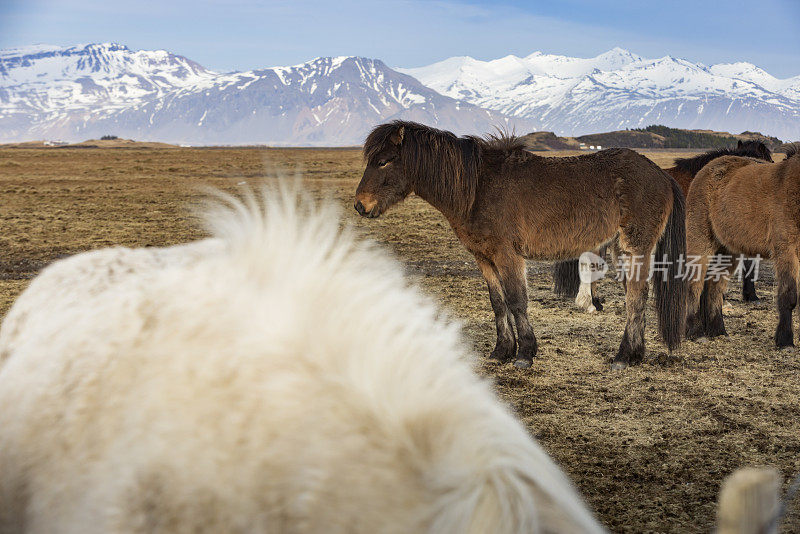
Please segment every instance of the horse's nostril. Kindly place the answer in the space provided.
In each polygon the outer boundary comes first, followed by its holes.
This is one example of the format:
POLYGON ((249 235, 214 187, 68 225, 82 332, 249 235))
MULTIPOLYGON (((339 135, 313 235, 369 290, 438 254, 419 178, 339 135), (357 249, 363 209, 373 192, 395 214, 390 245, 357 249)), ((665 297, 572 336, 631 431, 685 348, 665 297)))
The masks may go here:
POLYGON ((363 215, 365 210, 361 201, 356 201, 356 203, 354 205, 355 210, 360 214, 363 215))

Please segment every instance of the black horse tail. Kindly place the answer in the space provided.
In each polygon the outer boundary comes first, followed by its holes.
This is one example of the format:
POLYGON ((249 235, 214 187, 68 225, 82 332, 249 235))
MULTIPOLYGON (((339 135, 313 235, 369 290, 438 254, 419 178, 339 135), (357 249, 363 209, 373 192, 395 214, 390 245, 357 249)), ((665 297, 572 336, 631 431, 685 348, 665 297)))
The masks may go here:
POLYGON ((579 262, 578 258, 554 263, 552 271, 552 275, 554 283, 554 291, 559 297, 574 298, 577 296, 581 282, 579 270, 579 262))
POLYGON ((669 177, 673 193, 673 206, 663 233, 656 247, 654 259, 662 265, 666 262, 666 269, 655 269, 653 278, 659 335, 670 351, 678 347, 684 335, 688 294, 688 282, 680 271, 680 261, 686 252, 685 207, 684 195, 675 180, 669 177))

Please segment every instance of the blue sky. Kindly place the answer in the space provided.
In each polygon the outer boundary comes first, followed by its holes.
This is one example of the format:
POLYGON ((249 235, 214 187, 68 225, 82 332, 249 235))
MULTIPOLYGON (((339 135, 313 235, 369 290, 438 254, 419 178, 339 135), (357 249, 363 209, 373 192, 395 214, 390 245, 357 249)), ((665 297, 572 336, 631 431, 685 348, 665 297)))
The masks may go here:
POLYGON ((526 55, 534 51, 589 57, 618 46, 647 57, 671 55, 709 64, 736 61, 750 61, 779 77, 800 76, 800 0, 650 1, 550 0, 542 2, 457 0, 404 1, 308 0, 261 2, 238 0, 0 0, 0 48, 39 43, 62 45, 113 40, 137 49, 165 49, 188 57, 214 70, 229 71, 299 63, 320 55, 360 55, 382 59, 392 66, 419 66, 456 55, 468 55, 481 59, 492 59, 509 54, 526 55))

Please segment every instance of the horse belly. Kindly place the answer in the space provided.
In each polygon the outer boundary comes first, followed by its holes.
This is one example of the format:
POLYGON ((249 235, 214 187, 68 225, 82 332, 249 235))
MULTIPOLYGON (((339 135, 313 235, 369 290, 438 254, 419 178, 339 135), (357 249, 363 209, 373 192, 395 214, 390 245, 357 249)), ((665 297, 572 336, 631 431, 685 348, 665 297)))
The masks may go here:
POLYGON ((712 227, 718 241, 731 252, 737 254, 769 256, 771 252, 772 228, 772 218, 770 214, 770 203, 768 199, 763 197, 760 191, 754 191, 752 187, 747 187, 739 181, 727 183, 712 199, 710 207, 710 215, 712 227))
POLYGON ((527 259, 547 261, 555 261, 579 257, 582 253, 594 250, 612 241, 618 232, 619 216, 607 209, 600 212, 562 214, 559 219, 554 213, 547 221, 521 226, 520 236, 515 244, 516 252, 527 259))

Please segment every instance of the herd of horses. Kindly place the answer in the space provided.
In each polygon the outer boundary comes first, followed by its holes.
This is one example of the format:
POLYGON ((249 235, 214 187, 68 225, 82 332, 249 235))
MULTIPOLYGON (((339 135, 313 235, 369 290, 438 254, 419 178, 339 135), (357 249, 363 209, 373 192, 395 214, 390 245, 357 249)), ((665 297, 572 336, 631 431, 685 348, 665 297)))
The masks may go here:
MULTIPOLYGON (((462 137, 414 122, 396 121, 376 126, 363 145, 366 168, 355 195, 355 210, 364 217, 375 218, 414 192, 443 214, 462 243, 474 257, 487 283, 497 329, 497 343, 489 358, 502 362, 513 360, 516 367, 529 368, 537 351, 537 341, 527 314, 526 259, 558 261, 554 273, 557 291, 569 294, 578 292, 578 257, 585 251, 601 252, 608 246, 621 261, 626 293, 626 325, 612 367, 619 370, 642 361, 645 353, 644 332, 649 280, 653 280, 659 337, 671 351, 685 338, 711 337, 726 334, 721 312, 728 276, 706 277, 709 262, 739 254, 774 259, 777 279, 779 322, 774 340, 778 348, 793 345, 791 317, 797 302, 800 243, 800 160, 796 145, 789 145, 785 160, 774 164, 769 149, 759 141, 740 142, 735 150, 719 150, 677 161, 675 166, 665 171, 645 157, 629 149, 614 148, 574 157, 546 158, 527 151, 522 140, 506 134, 462 137), (693 258, 698 259, 692 276, 686 277, 686 265, 693 258)), ((586 283, 584 306, 600 306, 590 283, 586 283)), ((744 285, 744 300, 757 299, 751 275, 744 285)), ((734 262, 728 261, 722 274, 729 275, 734 262)))
MULTIPOLYGON (((19 296, 0 326, 0 533, 214 533, 218 532, 443 533, 600 533, 604 531, 569 480, 475 369, 472 354, 459 329, 431 298, 405 280, 400 266, 380 248, 358 240, 330 205, 318 205, 297 187, 280 180, 279 187, 237 197, 221 194, 207 204, 203 219, 212 238, 167 248, 110 248, 78 254, 47 266, 19 296)), ((672 350, 686 337, 723 335, 721 308, 725 281, 686 280, 679 262, 688 253, 700 256, 702 270, 719 253, 769 257, 775 261, 780 318, 774 342, 780 347, 792 344, 791 314, 796 304, 800 229, 800 158, 794 145, 783 162, 774 163, 763 145, 747 145, 682 161, 667 172, 633 150, 613 149, 566 159, 534 156, 514 136, 462 137, 415 123, 397 121, 375 127, 364 144, 366 168, 356 192, 355 210, 364 217, 377 217, 413 192, 441 211, 484 274, 496 320, 497 342, 491 358, 528 368, 537 352, 537 340, 527 315, 526 258, 557 260, 563 288, 572 282, 580 253, 608 247, 624 261, 627 318, 614 369, 637 363, 644 357, 645 310, 652 273, 660 338, 672 350), (667 263, 657 269, 650 255, 667 263)))
MULTIPOLYGON (((673 177, 681 188, 684 196, 688 195, 689 187, 695 176, 706 164, 715 159, 727 155, 747 157, 773 162, 771 152, 762 141, 743 141, 739 140, 736 148, 725 148, 706 152, 693 157, 676 159, 674 166, 663 170, 673 177)), ((576 305, 590 312, 602 309, 601 299, 595 295, 595 283, 581 283, 579 260, 574 259, 555 263, 553 267, 554 291, 563 297, 574 297, 576 305)), ((744 258, 742 262, 742 299, 746 302, 755 302, 759 300, 755 288, 754 280, 756 272, 752 260, 744 258)), ((595 251, 601 256, 605 255, 605 247, 595 251)), ((612 246, 611 252, 616 260, 617 251, 612 246)))

